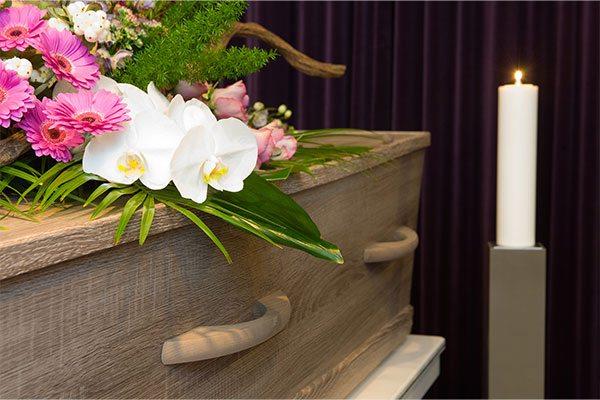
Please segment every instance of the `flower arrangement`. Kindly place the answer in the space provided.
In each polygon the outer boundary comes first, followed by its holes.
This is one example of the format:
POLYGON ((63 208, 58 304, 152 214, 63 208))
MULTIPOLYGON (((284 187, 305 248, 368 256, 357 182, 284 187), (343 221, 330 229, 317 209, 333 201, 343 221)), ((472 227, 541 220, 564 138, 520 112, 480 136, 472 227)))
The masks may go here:
POLYGON ((293 113, 284 104, 274 109, 256 101, 253 106, 242 80, 225 86, 219 83, 226 79, 235 80, 261 68, 277 54, 273 51, 240 47, 225 47, 223 40, 246 8, 243 2, 64 1, 30 2, 11 2, 0 9, 0 213, 34 220, 49 207, 69 202, 94 207, 91 218, 100 217, 110 206, 122 211, 114 237, 117 244, 136 211, 141 210, 139 241, 142 245, 150 232, 156 207, 159 202, 187 217, 215 243, 229 261, 229 253, 201 218, 202 213, 212 215, 274 244, 294 247, 329 261, 344 262, 338 248, 324 240, 306 212, 269 181, 285 179, 293 172, 310 172, 310 167, 365 152, 367 148, 318 145, 311 142, 316 137, 336 134, 335 130, 297 131, 288 123, 293 113), (7 150, 8 157, 2 157, 3 145, 7 150))

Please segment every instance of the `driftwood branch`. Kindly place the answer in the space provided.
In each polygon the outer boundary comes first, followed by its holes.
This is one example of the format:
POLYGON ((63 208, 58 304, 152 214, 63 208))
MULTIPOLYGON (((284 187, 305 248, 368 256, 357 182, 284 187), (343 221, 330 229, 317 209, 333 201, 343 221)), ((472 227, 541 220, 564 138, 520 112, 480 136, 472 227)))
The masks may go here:
POLYGON ((277 35, 256 23, 243 23, 237 22, 233 27, 232 31, 223 38, 220 46, 225 47, 233 36, 238 36, 259 39, 271 47, 276 49, 287 61, 293 67, 299 71, 307 75, 324 78, 335 78, 343 76, 346 69, 345 65, 320 62, 295 49, 287 42, 277 35))
POLYGON ((7 138, 0 141, 0 166, 6 165, 10 164, 15 161, 28 150, 31 148, 29 143, 26 141, 25 136, 23 132, 18 132, 13 134, 7 138))

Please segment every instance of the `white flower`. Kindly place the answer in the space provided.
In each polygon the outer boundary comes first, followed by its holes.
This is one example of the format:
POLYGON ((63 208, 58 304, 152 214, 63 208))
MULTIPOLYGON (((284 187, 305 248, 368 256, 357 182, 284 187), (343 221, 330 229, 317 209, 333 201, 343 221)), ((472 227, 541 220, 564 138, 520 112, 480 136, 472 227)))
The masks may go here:
POLYGON ((264 109, 263 110, 257 111, 253 114, 252 120, 252 124, 257 128, 260 128, 268 124, 268 110, 264 109))
POLYGON ((37 83, 43 83, 47 82, 52 75, 52 71, 48 68, 44 66, 42 66, 38 69, 36 69, 32 71, 30 78, 31 81, 37 83))
POLYGON ((86 4, 82 1, 74 1, 76 2, 72 2, 67 6, 67 10, 70 16, 73 18, 83 12, 86 7, 86 4))
MULTIPOLYGON (((170 163, 174 152, 184 135, 184 130, 173 120, 166 115, 158 111, 149 94, 130 84, 120 84, 109 78, 101 76, 93 91, 103 89, 121 95, 129 110, 132 120, 123 132, 100 135, 92 138, 86 147, 83 159, 83 168, 85 172, 96 174, 113 183, 130 184, 139 179, 146 187, 155 190, 161 189, 167 186, 171 180, 170 163)), ((71 87, 64 85, 53 96, 61 92, 70 91, 71 87)))
POLYGON ((27 79, 31 76, 33 69, 31 62, 27 59, 23 58, 13 57, 13 58, 2 60, 3 63, 6 69, 15 71, 20 77, 27 79))
MULTIPOLYGON (((130 184, 138 180, 150 189, 157 190, 164 188, 173 180, 182 197, 201 203, 206 199, 209 185, 217 190, 242 191, 244 179, 253 171, 257 157, 257 142, 250 128, 236 118, 229 118, 218 121, 207 105, 195 98, 185 102, 180 94, 169 102, 151 82, 147 93, 130 84, 119 84, 109 78, 101 77, 93 90, 105 89, 121 95, 129 109, 132 120, 123 132, 94 136, 86 147, 83 158, 84 172, 96 174, 113 183, 130 184)), ((57 92, 70 91, 70 87, 63 85, 57 92)))
POLYGON ((158 110, 164 113, 166 113, 169 107, 170 103, 168 99, 157 89, 153 82, 150 82, 147 87, 147 91, 150 98, 153 103, 158 110))
POLYGON ((226 118, 218 121, 209 126, 197 125, 189 130, 174 153, 171 165, 173 180, 182 197, 201 203, 206 200, 209 185, 215 189, 236 192, 243 189, 243 182, 253 170, 257 160, 257 142, 249 127, 236 118, 226 118))
POLYGON ((94 11, 90 10, 90 11, 81 12, 73 16, 74 29, 73 30, 76 35, 83 35, 89 43, 99 42, 101 43, 110 40, 110 21, 108 21, 105 11, 100 10, 94 11))
POLYGON ((170 165, 173 154, 185 133, 170 119, 164 115, 150 111, 145 111, 137 114, 123 132, 111 133, 93 137, 85 149, 83 160, 83 170, 88 173, 95 174, 113 183, 130 184, 139 179, 146 187, 155 190, 164 189, 171 181, 170 165))
POLYGON ((52 17, 47 21, 49 26, 59 31, 68 30, 69 30, 69 26, 66 22, 61 19, 60 19, 52 17))

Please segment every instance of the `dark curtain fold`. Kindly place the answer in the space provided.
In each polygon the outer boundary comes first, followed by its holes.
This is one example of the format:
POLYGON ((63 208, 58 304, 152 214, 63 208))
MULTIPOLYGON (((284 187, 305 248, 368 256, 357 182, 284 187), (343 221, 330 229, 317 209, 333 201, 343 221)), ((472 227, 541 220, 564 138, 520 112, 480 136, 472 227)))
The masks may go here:
POLYGON ((412 299, 416 310, 414 332, 441 335, 447 338, 441 375, 430 395, 436 397, 480 397, 486 394, 486 343, 487 243, 495 237, 495 203, 497 86, 510 81, 516 66, 524 69, 526 79, 540 86, 537 237, 548 248, 546 397, 600 397, 600 351, 599 168, 599 42, 600 8, 598 3, 530 3, 296 2, 253 2, 245 18, 262 24, 314 58, 349 65, 345 78, 325 80, 300 75, 280 59, 247 80, 251 98, 271 104, 285 103, 294 110, 293 124, 302 128, 333 127, 432 131, 432 145, 427 156, 423 183, 419 232, 422 241, 417 253, 412 299))

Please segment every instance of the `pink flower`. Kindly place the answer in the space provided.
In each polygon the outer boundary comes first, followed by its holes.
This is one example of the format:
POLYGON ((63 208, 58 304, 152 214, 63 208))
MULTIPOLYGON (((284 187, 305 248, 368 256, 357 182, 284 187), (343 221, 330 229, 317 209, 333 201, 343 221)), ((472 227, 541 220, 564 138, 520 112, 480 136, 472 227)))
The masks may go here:
POLYGON ((281 121, 277 120, 273 120, 272 122, 258 130, 252 130, 257 140, 258 148, 258 156, 256 168, 258 168, 264 163, 270 160, 288 160, 294 155, 297 149, 297 141, 292 135, 286 135, 282 127, 281 121))
POLYGON ((272 152, 274 147, 274 143, 271 137, 271 130, 263 128, 259 129, 260 130, 251 129, 255 136, 257 140, 258 148, 258 155, 256 167, 258 169, 264 163, 270 160, 272 152))
POLYGON ((80 39, 67 30, 59 31, 55 29, 49 28, 39 36, 37 47, 42 52, 42 56, 47 66, 53 70, 59 80, 65 80, 71 83, 74 87, 88 89, 92 88, 98 79, 100 74, 99 69, 95 57, 91 55, 80 39))
POLYGON ((31 143, 33 149, 38 157, 45 156, 49 156, 58 161, 63 162, 68 162, 73 158, 70 149, 74 148, 82 144, 84 140, 83 135, 73 130, 57 128, 52 128, 53 122, 46 117, 45 111, 50 100, 44 97, 43 101, 36 100, 35 104, 35 108, 27 113, 19 125, 19 127, 25 131, 27 141, 31 143))
POLYGON ((191 84, 185 81, 180 81, 177 85, 175 89, 176 93, 181 95, 186 101, 193 98, 199 98, 208 91, 209 87, 208 83, 197 83, 191 84))
POLYGON ((96 92, 88 91, 81 91, 77 93, 62 93, 57 96, 55 101, 51 102, 47 105, 46 114, 48 118, 54 121, 53 127, 68 129, 72 129, 81 132, 86 132, 95 135, 100 135, 104 133, 119 131, 123 129, 123 123, 130 120, 126 106, 119 96, 106 90, 100 90, 96 92))
POLYGON ((42 19, 45 14, 45 12, 32 5, 22 5, 24 6, 6 8, 0 12, 0 49, 4 51, 8 51, 15 48, 20 51, 24 51, 28 47, 34 44, 39 36, 46 27, 46 22, 42 19))
POLYGON ((28 81, 22 78, 14 71, 5 69, 4 64, 0 63, 0 125, 5 128, 10 127, 11 120, 19 122, 27 111, 35 107, 35 99, 33 86, 29 85, 28 81))
POLYGON ((295 137, 290 135, 285 135, 275 143, 271 158, 273 160, 290 160, 295 153, 297 149, 297 141, 295 137))
POLYGON ((246 92, 246 85, 241 81, 239 81, 223 89, 215 89, 212 95, 212 104, 215 110, 216 116, 220 119, 232 117, 237 118, 247 123, 248 117, 246 113, 246 109, 249 103, 249 97, 246 92))

